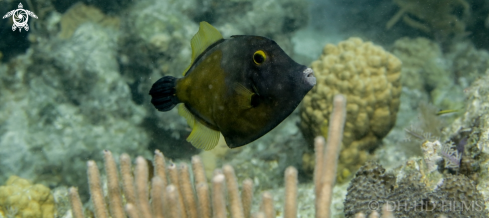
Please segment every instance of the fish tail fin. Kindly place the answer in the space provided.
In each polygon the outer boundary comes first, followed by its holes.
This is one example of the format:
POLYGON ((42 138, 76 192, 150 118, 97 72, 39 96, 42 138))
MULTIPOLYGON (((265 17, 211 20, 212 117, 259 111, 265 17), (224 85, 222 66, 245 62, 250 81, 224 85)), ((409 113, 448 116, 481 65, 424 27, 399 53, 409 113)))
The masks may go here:
POLYGON ((170 76, 165 76, 160 79, 154 83, 149 93, 152 97, 151 103, 160 111, 168 111, 174 108, 180 102, 176 96, 176 92, 175 87, 177 78, 170 76))

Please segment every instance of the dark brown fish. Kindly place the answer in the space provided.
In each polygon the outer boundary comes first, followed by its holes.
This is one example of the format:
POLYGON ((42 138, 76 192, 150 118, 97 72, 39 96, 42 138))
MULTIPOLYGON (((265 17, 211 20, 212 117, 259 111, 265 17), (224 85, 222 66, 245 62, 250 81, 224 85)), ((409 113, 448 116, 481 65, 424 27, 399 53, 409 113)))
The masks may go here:
POLYGON ((221 34, 207 22, 201 22, 199 32, 192 38, 192 58, 191 65, 185 70, 184 77, 179 79, 170 76, 166 76, 158 80, 152 87, 150 91, 153 105, 160 111, 169 111, 179 103, 179 114, 186 118, 188 123, 193 129, 187 140, 197 148, 209 150, 216 146, 221 134, 230 148, 242 146, 259 138, 274 128, 288 116, 289 116, 316 82, 312 69, 294 62, 274 41, 264 37, 256 36, 233 36, 229 39, 223 39, 221 34))

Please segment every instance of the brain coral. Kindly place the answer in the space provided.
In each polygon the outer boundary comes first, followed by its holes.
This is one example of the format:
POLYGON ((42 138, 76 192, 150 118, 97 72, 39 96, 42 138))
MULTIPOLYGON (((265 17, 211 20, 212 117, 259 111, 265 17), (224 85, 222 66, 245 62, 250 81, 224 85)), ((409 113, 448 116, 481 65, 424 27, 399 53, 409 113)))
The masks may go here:
POLYGON ((398 175, 390 173, 385 173, 385 169, 380 165, 374 162, 367 162, 357 173, 354 179, 351 180, 346 197, 344 206, 345 218, 354 217, 354 214, 361 212, 369 214, 374 210, 380 211, 381 206, 386 203, 390 205, 393 211, 394 217, 439 217, 443 214, 449 217, 487 217, 487 210, 485 210, 484 199, 477 189, 473 181, 462 175, 457 175, 445 174, 444 177, 434 190, 430 190, 421 180, 422 176, 419 171, 411 171, 402 178, 398 175))
POLYGON ((55 213, 54 206, 54 199, 50 192, 51 190, 43 185, 37 184, 33 185, 32 183, 25 179, 20 178, 16 176, 11 176, 6 182, 5 186, 0 186, 0 217, 23 218, 53 218, 55 213))
POLYGON ((376 148, 379 142, 390 130, 394 126, 399 105, 401 86, 400 79, 401 61, 381 47, 369 42, 364 42, 358 38, 351 38, 345 41, 341 42, 337 46, 329 44, 324 47, 322 56, 311 64, 317 78, 317 85, 305 96, 301 110, 301 129, 305 137, 311 144, 314 137, 320 135, 327 137, 328 120, 332 111, 333 96, 339 93, 344 94, 347 98, 347 115, 344 132, 342 149, 339 160, 338 181, 342 181, 363 164, 369 156, 368 152, 376 148))

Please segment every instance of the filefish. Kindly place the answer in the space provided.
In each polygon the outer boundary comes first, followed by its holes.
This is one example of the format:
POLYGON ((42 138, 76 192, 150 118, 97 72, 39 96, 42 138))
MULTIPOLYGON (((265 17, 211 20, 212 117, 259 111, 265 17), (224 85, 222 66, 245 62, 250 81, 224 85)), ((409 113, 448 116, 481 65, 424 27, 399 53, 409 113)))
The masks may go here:
POLYGON ((197 33, 191 40, 192 53, 191 62, 185 71, 182 78, 177 78, 170 76, 164 76, 154 83, 149 93, 152 97, 151 102, 159 111, 169 111, 178 105, 178 114, 185 118, 192 130, 187 139, 192 145, 199 149, 210 150, 218 144, 219 138, 223 137, 228 147, 233 148, 245 145, 259 138, 269 132, 290 115, 316 83, 312 69, 297 63, 293 60, 272 40, 261 36, 243 35, 236 35, 224 40, 221 33, 207 22, 201 22, 197 33))

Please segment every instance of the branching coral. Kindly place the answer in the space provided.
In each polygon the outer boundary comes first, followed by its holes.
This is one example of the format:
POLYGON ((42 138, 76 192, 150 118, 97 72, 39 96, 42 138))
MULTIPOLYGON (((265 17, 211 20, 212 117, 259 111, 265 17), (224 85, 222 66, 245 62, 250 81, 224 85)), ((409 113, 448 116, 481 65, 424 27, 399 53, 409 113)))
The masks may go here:
POLYGON ((465 21, 470 14, 470 6, 468 2, 464 0, 425 0, 421 1, 417 0, 393 0, 401 8, 386 24, 387 29, 389 29, 401 19, 408 25, 414 28, 433 35, 437 37, 447 38, 447 37, 456 35, 458 36, 466 34, 465 31, 465 21), (461 17, 456 16, 453 12, 459 6, 462 10, 461 17))
MULTIPOLYGON (((114 159, 109 151, 105 151, 104 155, 107 178, 107 198, 110 204, 108 205, 111 217, 123 217, 127 215, 132 218, 141 217, 147 218, 156 217, 170 217, 174 218, 187 217, 193 218, 197 217, 210 218, 210 217, 221 218, 229 217, 228 213, 235 218, 251 218, 250 213, 253 194, 253 183, 251 179, 244 180, 241 195, 239 195, 237 182, 233 167, 226 165, 221 169, 215 171, 212 181, 212 194, 205 178, 202 162, 198 156, 192 157, 192 167, 194 182, 191 181, 189 167, 185 164, 166 166, 162 153, 156 150, 153 164, 154 168, 153 178, 151 182, 151 193, 148 195, 148 184, 149 174, 147 162, 144 158, 138 156, 134 170, 134 179, 131 170, 131 162, 128 154, 123 154, 120 159, 120 164, 122 180, 122 189, 119 185, 117 169, 114 159), (224 188, 228 189, 226 197, 225 193, 224 188), (126 205, 124 210, 122 204, 126 205)), ((345 119, 345 107, 346 99, 340 95, 335 98, 334 103, 335 107, 330 124, 330 136, 326 146, 322 137, 318 137, 315 141, 316 154, 315 183, 315 192, 316 218, 329 218, 330 205, 335 177, 336 165, 342 137, 342 129, 345 119)), ((95 209, 95 217, 100 218, 108 217, 104 193, 102 187, 98 168, 93 160, 87 163, 91 196, 95 209)), ((297 218, 297 170, 290 166, 285 172, 285 179, 284 218, 297 218)), ((262 218, 274 218, 278 215, 274 208, 273 198, 269 192, 264 192, 262 199, 262 205, 259 212, 253 217, 262 218)), ((84 218, 81 202, 76 188, 70 188, 70 194, 74 218, 84 218)), ((385 208, 383 218, 392 218, 390 211, 385 208)), ((379 214, 375 212, 370 217, 378 218, 379 214)))

